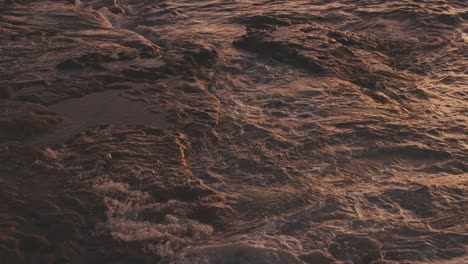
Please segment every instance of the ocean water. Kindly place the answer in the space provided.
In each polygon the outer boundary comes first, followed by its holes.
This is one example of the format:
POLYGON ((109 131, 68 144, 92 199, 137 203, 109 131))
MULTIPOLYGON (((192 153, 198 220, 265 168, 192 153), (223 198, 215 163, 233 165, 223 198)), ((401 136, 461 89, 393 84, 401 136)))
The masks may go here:
POLYGON ((0 196, 5 201, 0 208, 0 262, 10 263, 208 263, 463 263, 467 262, 468 131, 468 2, 461 0, 392 1, 374 0, 337 1, 213 0, 102 0, 86 1, 0 0, 0 196))

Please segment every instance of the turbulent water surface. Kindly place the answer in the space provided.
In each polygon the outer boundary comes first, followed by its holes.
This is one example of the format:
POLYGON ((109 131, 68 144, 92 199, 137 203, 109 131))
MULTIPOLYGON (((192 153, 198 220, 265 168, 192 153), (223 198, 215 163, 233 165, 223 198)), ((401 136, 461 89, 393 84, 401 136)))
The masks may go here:
POLYGON ((468 173, 468 3, 464 0, 343 0, 339 1, 211 0, 0 0, 0 263, 374 263, 467 263, 468 173))

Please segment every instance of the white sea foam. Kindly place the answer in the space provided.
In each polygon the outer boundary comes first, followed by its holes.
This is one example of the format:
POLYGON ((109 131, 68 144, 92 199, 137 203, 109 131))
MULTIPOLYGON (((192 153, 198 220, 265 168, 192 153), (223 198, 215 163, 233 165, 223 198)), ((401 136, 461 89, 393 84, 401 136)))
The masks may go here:
POLYGON ((127 184, 110 180, 99 184, 95 184, 93 189, 98 193, 104 196, 104 202, 107 208, 107 221, 98 227, 98 232, 109 232, 114 238, 126 241, 147 241, 146 250, 152 251, 161 256, 172 256, 176 250, 178 250, 192 241, 206 238, 212 235, 213 231, 213 227, 185 218, 181 218, 170 214, 163 214, 163 210, 168 207, 175 207, 181 204, 176 201, 169 201, 165 203, 160 203, 153 201, 148 193, 133 189, 127 184), (149 211, 159 215, 165 215, 163 220, 153 219, 155 220, 142 217, 144 211, 149 211))

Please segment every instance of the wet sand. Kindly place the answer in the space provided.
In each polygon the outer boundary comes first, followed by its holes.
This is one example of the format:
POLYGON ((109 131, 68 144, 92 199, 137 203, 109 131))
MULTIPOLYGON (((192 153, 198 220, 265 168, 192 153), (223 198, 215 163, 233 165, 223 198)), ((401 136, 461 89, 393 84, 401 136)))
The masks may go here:
POLYGON ((468 5, 463 1, 270 1, 159 1, 153 0, 87 1, 0 0, 0 202, 0 263, 360 263, 467 263, 468 131, 468 71, 468 5))

